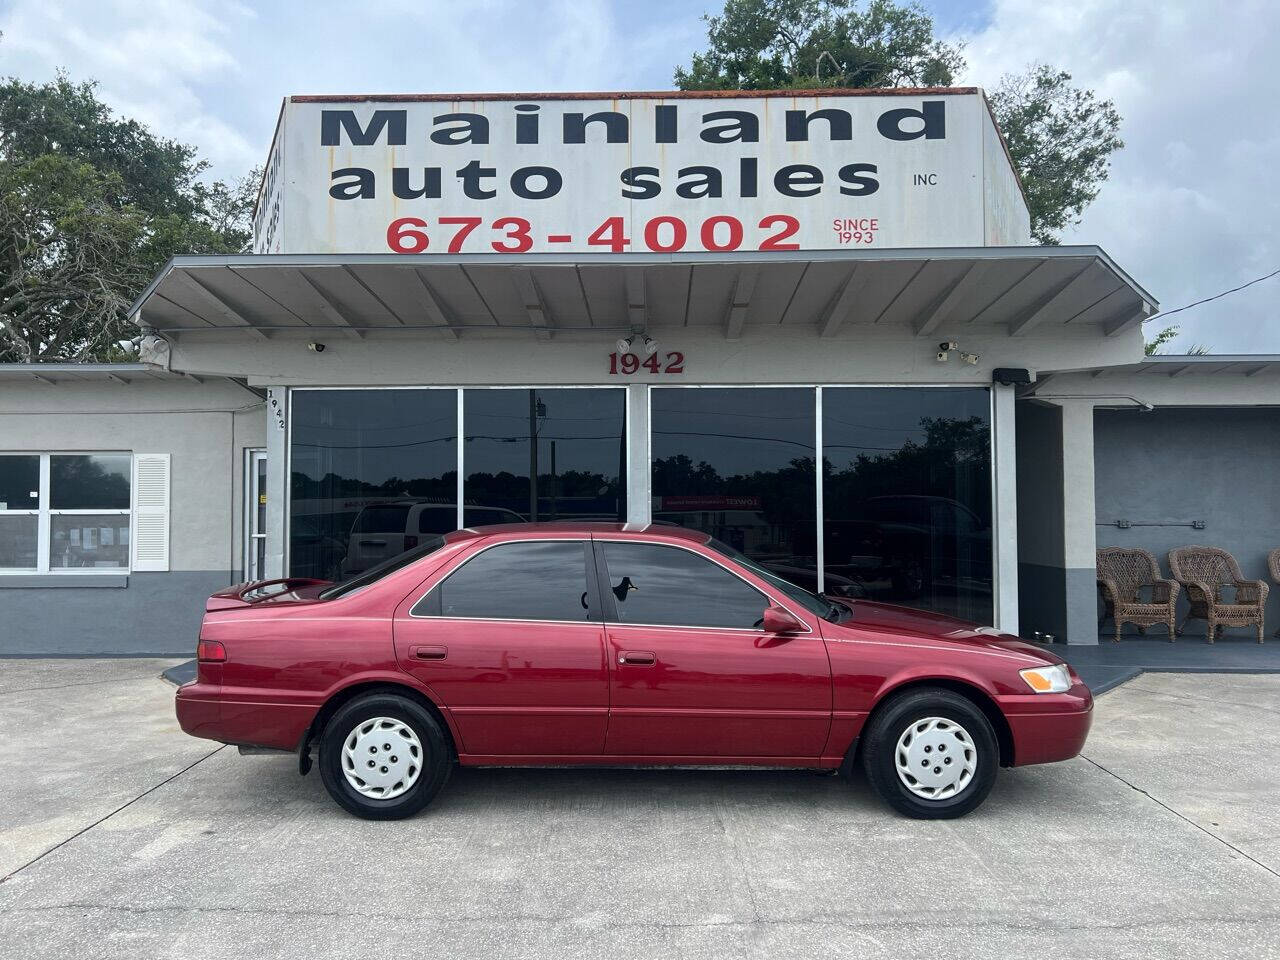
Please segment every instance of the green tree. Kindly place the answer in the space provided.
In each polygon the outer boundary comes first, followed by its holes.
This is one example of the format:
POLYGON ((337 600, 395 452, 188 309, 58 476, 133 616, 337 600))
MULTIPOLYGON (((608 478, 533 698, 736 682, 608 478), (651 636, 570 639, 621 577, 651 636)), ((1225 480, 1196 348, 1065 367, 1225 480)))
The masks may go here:
POLYGON ((176 254, 236 252, 247 248, 256 183, 252 175, 235 184, 204 181, 207 165, 189 145, 157 137, 136 121, 116 117, 97 97, 94 83, 75 83, 62 75, 52 82, 34 85, 12 77, 0 82, 0 362, 78 361, 104 358, 118 352, 117 343, 134 335, 124 311, 166 259, 176 254))
POLYGON ((1110 156, 1124 145, 1118 134, 1121 118, 1110 100, 1100 100, 1090 91, 1073 87, 1070 74, 1040 63, 1019 74, 1006 75, 990 95, 991 106, 1022 181, 1030 213, 1033 237, 1042 244, 1056 244, 1058 232, 1079 222, 1083 210, 1094 200, 1109 174, 1110 156))
MULTIPOLYGON (((932 17, 916 3, 901 4, 885 0, 727 0, 720 16, 708 16, 708 45, 706 51, 694 54, 688 67, 675 69, 675 83, 686 90, 744 89, 871 88, 950 85, 966 65, 960 47, 937 38, 932 17)), ((1045 65, 1033 65, 1023 73, 1004 76, 991 92, 990 103, 1025 189, 1034 237, 1039 243, 1054 244, 1060 231, 1076 223, 1109 174, 1109 156, 1124 145, 1118 135, 1120 118, 1113 104, 1071 84, 1070 74, 1045 65)))
MULTIPOLYGON (((1162 355, 1166 352, 1162 349, 1165 344, 1173 340, 1180 333, 1180 326, 1175 325, 1162 328, 1151 340, 1144 341, 1144 351, 1146 355, 1162 355)), ((1182 354, 1192 356, 1207 355, 1211 353, 1211 349, 1208 345, 1192 343, 1182 354)))

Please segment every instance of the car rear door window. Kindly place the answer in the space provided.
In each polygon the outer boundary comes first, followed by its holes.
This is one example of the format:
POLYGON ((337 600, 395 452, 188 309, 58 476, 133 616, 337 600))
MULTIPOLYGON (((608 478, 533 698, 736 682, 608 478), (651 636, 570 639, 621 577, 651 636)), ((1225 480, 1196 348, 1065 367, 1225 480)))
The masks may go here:
POLYGON ((473 619, 564 621, 585 621, 589 619, 588 586, 586 571, 586 549, 583 541, 526 541, 501 544, 481 551, 450 574, 414 607, 414 614, 473 619))
POLYGON ((606 541, 601 543, 608 573, 608 588, 613 596, 618 622, 636 624, 751 629, 758 627, 769 601, 766 596, 734 573, 698 554, 684 548, 636 542, 606 541))

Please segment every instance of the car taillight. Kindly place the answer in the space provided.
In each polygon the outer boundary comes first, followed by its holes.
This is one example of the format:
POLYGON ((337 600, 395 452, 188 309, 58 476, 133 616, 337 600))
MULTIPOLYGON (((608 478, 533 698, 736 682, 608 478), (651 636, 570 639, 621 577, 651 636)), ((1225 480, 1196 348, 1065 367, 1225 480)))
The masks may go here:
POLYGON ((221 643, 216 641, 199 640, 197 650, 197 660, 203 662, 225 662, 227 658, 225 649, 221 643))
POLYGON ((416 547, 418 544, 418 536, 408 535, 404 537, 404 546, 406 550, 416 547))

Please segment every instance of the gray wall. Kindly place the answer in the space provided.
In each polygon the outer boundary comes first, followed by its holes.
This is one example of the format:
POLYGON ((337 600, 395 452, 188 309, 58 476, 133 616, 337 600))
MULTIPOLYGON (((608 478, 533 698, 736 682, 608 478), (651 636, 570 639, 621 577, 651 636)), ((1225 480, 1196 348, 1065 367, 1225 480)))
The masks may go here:
MULTIPOLYGON (((1280 544, 1280 407, 1160 408, 1148 414, 1126 409, 1095 411, 1097 546, 1138 546, 1155 553, 1165 577, 1169 575, 1167 551, 1190 543, 1220 547, 1232 552, 1248 579, 1267 579, 1266 553, 1280 544), (1203 531, 1184 526, 1147 526, 1119 529, 1113 525, 1118 518, 1133 521, 1187 522, 1199 519, 1207 523, 1203 531)), ((1267 606, 1268 633, 1280 626, 1280 588, 1273 583, 1267 606)), ((1203 637, 1203 621, 1191 625, 1188 636, 1203 637)), ((1228 637, 1248 637, 1249 630, 1228 630, 1228 637)), ((1163 637, 1163 628, 1148 628, 1148 636, 1163 637)), ((1186 613, 1185 599, 1181 604, 1180 617, 1186 613)))
POLYGON ((265 416, 262 402, 244 388, 224 380, 155 379, 144 377, 125 383, 100 379, 61 381, 51 384, 28 380, 0 379, 0 452, 100 451, 105 450, 171 454, 170 571, 66 580, 48 576, 0 575, 0 655, 190 654, 193 650, 206 595, 237 581, 241 567, 243 449, 265 445, 265 416))
POLYGON ((196 641, 207 595, 238 581, 239 571, 173 571, 134 573, 119 578, 96 576, 74 584, 23 588, 0 584, 0 607, 5 625, 0 629, 0 656, 88 656, 157 655, 194 656, 196 641))

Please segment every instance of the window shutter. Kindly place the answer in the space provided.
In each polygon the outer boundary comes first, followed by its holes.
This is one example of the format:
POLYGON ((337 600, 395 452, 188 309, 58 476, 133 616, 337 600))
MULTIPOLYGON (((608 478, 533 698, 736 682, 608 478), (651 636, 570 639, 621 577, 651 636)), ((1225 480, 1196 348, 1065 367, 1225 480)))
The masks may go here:
POLYGON ((136 454, 133 460, 131 546, 131 566, 134 571, 169 571, 170 481, 170 454, 136 454))

